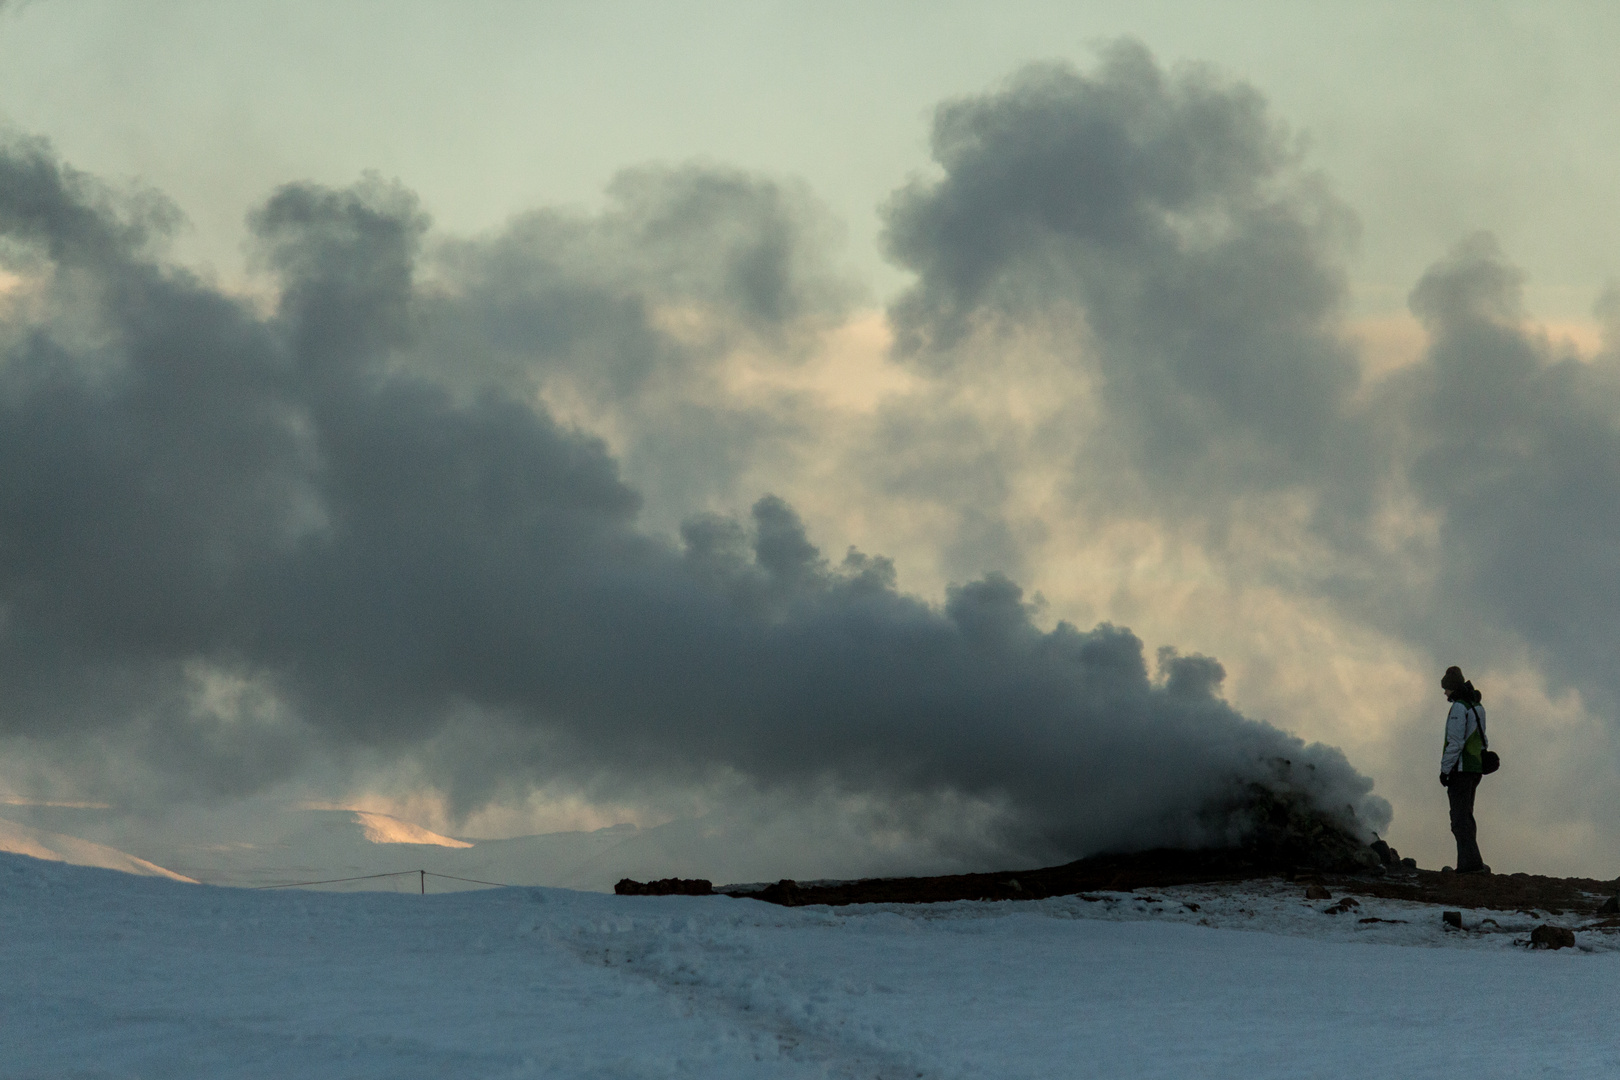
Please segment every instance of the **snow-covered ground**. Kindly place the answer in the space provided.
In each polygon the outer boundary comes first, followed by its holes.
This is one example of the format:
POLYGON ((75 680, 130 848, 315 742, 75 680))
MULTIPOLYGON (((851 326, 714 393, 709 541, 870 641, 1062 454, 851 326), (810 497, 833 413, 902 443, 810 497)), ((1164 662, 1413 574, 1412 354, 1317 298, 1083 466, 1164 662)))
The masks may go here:
POLYGON ((0 1077, 887 1077, 1247 1077, 1612 1077, 1620 1074, 1619 943, 1596 930, 1578 933, 1580 949, 1532 953, 1517 945, 1537 916, 1466 912, 1464 933, 1442 930, 1437 909, 1374 899, 1332 916, 1293 885, 1193 887, 1146 895, 1110 894, 1021 903, 786 909, 737 898, 624 897, 530 888, 432 895, 233 890, 0 855, 0 1077))

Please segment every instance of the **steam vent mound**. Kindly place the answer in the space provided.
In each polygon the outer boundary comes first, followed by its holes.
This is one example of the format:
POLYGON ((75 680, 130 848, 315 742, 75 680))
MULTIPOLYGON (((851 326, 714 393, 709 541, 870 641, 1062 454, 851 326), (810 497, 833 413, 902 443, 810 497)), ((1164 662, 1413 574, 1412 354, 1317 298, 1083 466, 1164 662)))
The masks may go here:
MULTIPOLYGON (((1279 793, 1256 785, 1250 792, 1248 840, 1240 846, 1196 850, 1166 849, 1098 855, 1062 865, 1038 869, 929 877, 863 879, 849 882, 803 884, 786 879, 760 889, 723 888, 718 892, 787 905, 877 903, 918 903, 976 900, 1034 899, 1097 890, 1117 891, 1276 876, 1327 875, 1372 878, 1416 873, 1416 867, 1379 839, 1368 844, 1352 834, 1353 822, 1341 823, 1292 793, 1279 793)), ((712 888, 707 880, 673 878, 645 884, 626 878, 615 887, 620 895, 708 894, 712 888)))

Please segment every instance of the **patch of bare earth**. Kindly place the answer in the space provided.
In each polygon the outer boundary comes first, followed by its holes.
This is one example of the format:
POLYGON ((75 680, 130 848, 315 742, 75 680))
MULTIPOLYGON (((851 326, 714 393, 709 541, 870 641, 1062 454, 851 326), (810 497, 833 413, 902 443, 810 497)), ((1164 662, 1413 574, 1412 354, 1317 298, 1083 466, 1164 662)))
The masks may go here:
MULTIPOLYGON (((1352 873, 1283 864, 1247 849, 1187 850, 1162 849, 1137 853, 1102 855, 1054 867, 974 874, 871 879, 819 884, 783 880, 762 889, 739 890, 722 888, 718 892, 787 906, 1028 900, 1098 891, 1122 892, 1206 883, 1276 880, 1321 884, 1337 895, 1352 894, 1450 907, 1595 916, 1615 913, 1614 923, 1620 927, 1620 913, 1604 912, 1620 889, 1620 879, 1558 878, 1525 874, 1454 874, 1392 866, 1379 872, 1352 873)), ((625 880, 620 893, 705 892, 674 880, 644 885, 625 880)))

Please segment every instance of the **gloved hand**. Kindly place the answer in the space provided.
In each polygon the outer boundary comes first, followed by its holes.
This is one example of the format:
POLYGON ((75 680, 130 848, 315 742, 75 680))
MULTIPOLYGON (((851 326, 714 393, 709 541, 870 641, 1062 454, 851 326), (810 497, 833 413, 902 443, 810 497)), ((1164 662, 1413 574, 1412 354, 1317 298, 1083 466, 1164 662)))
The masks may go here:
POLYGON ((1440 774, 1439 780, 1442 786, 1449 787, 1450 778, 1450 774, 1440 774))

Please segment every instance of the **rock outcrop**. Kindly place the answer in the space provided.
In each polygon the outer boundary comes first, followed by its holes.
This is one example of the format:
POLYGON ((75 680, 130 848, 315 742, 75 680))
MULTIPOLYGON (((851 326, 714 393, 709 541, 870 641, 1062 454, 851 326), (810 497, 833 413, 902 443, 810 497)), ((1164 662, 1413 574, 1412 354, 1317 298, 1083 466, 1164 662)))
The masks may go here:
POLYGON ((713 895, 712 881, 706 879, 690 879, 672 878, 660 879, 643 883, 629 878, 622 878, 615 886, 615 893, 619 895, 691 895, 696 896, 713 895))
POLYGON ((1534 928, 1530 937, 1531 949, 1555 950, 1567 947, 1574 947, 1576 943, 1573 929, 1549 924, 1544 924, 1534 928))

